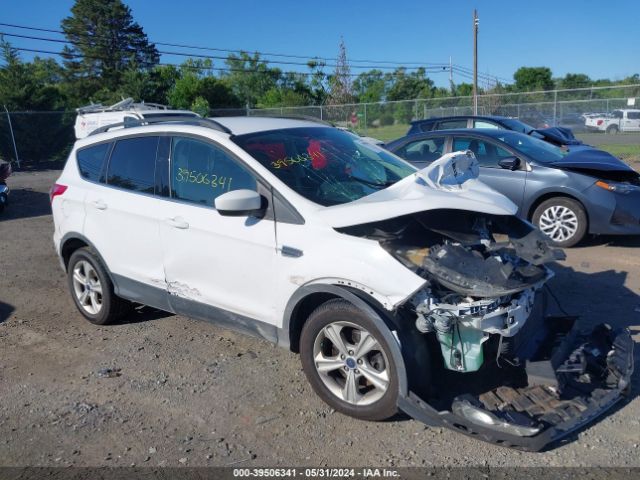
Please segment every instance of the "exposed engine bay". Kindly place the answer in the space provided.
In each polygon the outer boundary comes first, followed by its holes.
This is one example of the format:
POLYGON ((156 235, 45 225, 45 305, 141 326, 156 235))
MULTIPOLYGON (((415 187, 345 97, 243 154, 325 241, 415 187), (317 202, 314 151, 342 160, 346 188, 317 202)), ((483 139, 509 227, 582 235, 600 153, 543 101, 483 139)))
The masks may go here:
POLYGON ((415 315, 415 324, 418 331, 425 334, 434 333, 441 346, 444 363, 447 369, 462 372, 477 371, 483 363, 483 344, 492 334, 512 338, 529 318, 537 292, 553 274, 544 263, 563 258, 563 251, 551 248, 542 234, 532 226, 514 216, 499 216, 456 210, 438 210, 424 212, 365 225, 345 228, 343 232, 378 240, 385 249, 406 266, 428 281, 427 286, 415 294, 410 303, 415 315))
POLYGON ((421 212, 386 220, 339 229, 343 233, 375 240, 397 260, 426 280, 425 285, 398 309, 397 313, 426 345, 429 359, 418 368, 413 388, 420 395, 413 395, 402 408, 411 415, 427 423, 440 422, 485 440, 518 448, 535 450, 585 423, 617 401, 627 388, 633 365, 632 355, 633 343, 627 330, 615 331, 603 324, 588 334, 577 334, 576 317, 547 317, 545 283, 554 275, 545 263, 564 259, 564 252, 550 246, 544 236, 529 223, 514 216, 446 209, 421 212))

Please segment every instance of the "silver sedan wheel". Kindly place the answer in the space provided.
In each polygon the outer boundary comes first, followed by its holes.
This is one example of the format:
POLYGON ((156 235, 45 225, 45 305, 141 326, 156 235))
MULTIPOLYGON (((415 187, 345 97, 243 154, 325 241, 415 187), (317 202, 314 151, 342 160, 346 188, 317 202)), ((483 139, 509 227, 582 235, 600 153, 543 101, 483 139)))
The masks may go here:
POLYGON ((576 233, 578 229, 578 219, 576 213, 572 210, 564 206, 555 205, 545 209, 539 219, 539 227, 542 232, 556 242, 563 242, 573 237, 576 233))
POLYGON ((75 264, 73 271, 73 285, 74 293, 78 302, 85 311, 91 315, 95 315, 99 313, 102 307, 102 288, 100 280, 94 267, 88 261, 82 260, 75 264))
POLYGON ((378 341, 370 332, 355 324, 348 322, 335 322, 327 325, 318 333, 314 342, 314 363, 320 378, 326 387, 338 398, 350 404, 360 406, 370 405, 383 397, 390 383, 389 364, 385 353, 378 341))

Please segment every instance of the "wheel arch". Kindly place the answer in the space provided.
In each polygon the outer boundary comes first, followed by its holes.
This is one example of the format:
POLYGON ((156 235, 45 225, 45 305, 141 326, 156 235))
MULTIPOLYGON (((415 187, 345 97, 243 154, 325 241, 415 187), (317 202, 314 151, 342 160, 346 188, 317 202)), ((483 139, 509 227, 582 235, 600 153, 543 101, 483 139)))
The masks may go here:
POLYGON ((536 209, 544 202, 550 199, 559 197, 563 198, 567 198, 575 201, 579 203, 583 210, 585 214, 587 222, 587 232, 589 231, 589 227, 590 221, 588 209, 586 208, 584 203, 578 197, 565 192, 551 191, 553 192, 547 192, 538 197, 531 205, 528 210, 527 215, 527 220, 533 223, 533 216, 536 209))
POLYGON ((278 343, 294 352, 298 353, 300 336, 303 327, 311 312, 327 301, 338 298, 342 298, 352 304, 366 314, 374 323, 383 336, 390 348, 396 365, 398 376, 400 393, 403 397, 408 394, 408 387, 407 374, 399 340, 393 332, 398 329, 391 317, 376 300, 368 296, 365 292, 336 285, 323 284, 301 286, 292 296, 286 307, 283 322, 282 333, 284 338, 279 338, 278 343))
POLYGON ((115 293, 118 294, 118 286, 114 279, 108 266, 104 259, 94 245, 84 236, 76 232, 71 232, 64 235, 60 242, 60 255, 65 272, 67 272, 70 258, 73 253, 80 248, 89 247, 98 258, 105 270, 114 287, 115 293))

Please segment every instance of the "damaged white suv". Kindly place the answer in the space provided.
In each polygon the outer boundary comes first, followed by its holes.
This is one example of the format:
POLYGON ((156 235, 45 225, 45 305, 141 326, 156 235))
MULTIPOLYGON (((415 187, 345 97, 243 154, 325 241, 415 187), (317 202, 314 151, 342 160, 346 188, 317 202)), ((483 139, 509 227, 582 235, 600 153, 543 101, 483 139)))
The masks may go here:
POLYGON ((302 366, 314 390, 334 409, 361 419, 385 419, 400 409, 425 423, 445 425, 484 440, 535 451, 589 421, 615 403, 627 388, 632 369, 632 344, 628 331, 614 331, 603 325, 587 336, 577 335, 572 317, 545 317, 543 286, 553 273, 544 265, 559 256, 533 226, 515 216, 515 204, 477 180, 478 166, 471 152, 450 153, 421 172, 383 149, 333 127, 307 120, 274 118, 175 119, 159 118, 102 128, 77 142, 51 195, 55 227, 54 240, 77 309, 93 324, 111 324, 137 303, 205 320, 262 337, 301 353, 302 366))

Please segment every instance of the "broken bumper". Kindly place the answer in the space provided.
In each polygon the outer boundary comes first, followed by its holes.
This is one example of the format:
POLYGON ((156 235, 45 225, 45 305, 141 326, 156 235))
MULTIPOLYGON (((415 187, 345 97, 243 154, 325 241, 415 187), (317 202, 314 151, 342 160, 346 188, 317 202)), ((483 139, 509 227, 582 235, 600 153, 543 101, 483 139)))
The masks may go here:
MULTIPOLYGON (((412 392, 399 400, 399 406, 404 412, 427 425, 444 426, 478 439, 499 445, 529 451, 537 451, 577 430, 603 414, 623 398, 628 391, 633 370, 633 341, 627 328, 611 333, 611 348, 606 356, 606 379, 595 387, 583 392, 575 389, 576 385, 565 387, 572 393, 559 393, 558 382, 566 384, 565 372, 575 359, 576 353, 587 336, 576 334, 572 329, 548 356, 547 364, 553 364, 552 377, 540 373, 541 368, 526 368, 529 375, 529 385, 519 388, 502 386, 478 395, 463 395, 455 398, 451 410, 439 411, 412 392)), ((544 362, 532 362, 534 367, 544 366, 544 362)), ((547 337, 553 337, 553 332, 547 332, 547 337)), ((554 338, 546 338, 546 342, 552 342, 554 338)))

